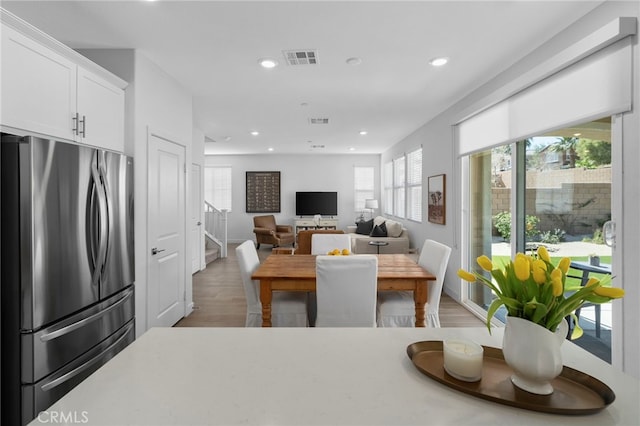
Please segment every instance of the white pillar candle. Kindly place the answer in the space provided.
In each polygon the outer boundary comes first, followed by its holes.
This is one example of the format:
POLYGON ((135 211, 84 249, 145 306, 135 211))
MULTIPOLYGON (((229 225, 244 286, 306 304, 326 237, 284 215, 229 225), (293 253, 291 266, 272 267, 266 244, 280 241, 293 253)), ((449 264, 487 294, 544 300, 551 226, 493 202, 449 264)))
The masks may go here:
POLYGON ((444 362, 444 367, 447 373, 460 380, 471 382, 480 380, 482 376, 483 350, 482 346, 471 341, 460 339, 448 339, 443 342, 444 362))

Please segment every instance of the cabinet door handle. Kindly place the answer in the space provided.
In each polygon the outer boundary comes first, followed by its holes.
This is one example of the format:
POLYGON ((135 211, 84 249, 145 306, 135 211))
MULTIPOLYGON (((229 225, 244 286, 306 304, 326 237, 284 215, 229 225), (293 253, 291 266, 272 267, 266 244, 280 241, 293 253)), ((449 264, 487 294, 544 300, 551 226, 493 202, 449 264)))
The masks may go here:
MULTIPOLYGON (((82 138, 86 138, 86 116, 83 115, 82 118, 83 119, 78 122, 81 123, 82 123, 82 131, 78 133, 82 134, 82 138)), ((77 127, 79 128, 80 126, 78 125, 77 127)))
POLYGON ((76 112, 74 117, 72 117, 73 124, 72 133, 73 131, 75 135, 79 135, 79 113, 76 112))
POLYGON ((151 249, 151 254, 154 255, 159 254, 157 253, 163 252, 166 250, 164 249, 159 249, 154 247, 154 248, 151 249))

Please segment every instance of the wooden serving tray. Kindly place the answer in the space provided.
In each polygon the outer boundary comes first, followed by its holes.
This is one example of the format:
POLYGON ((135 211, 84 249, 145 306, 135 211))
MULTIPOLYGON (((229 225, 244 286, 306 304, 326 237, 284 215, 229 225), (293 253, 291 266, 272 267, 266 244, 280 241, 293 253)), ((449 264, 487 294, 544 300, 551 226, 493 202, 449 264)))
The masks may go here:
POLYGON ((484 399, 507 405, 530 410, 557 414, 574 415, 592 414, 600 411, 615 400, 615 394, 607 385, 589 375, 568 367, 564 366, 560 376, 551 381, 554 391, 551 395, 538 395, 527 392, 513 385, 510 378, 514 371, 506 363, 501 349, 484 346, 484 354, 482 380, 475 382, 465 382, 452 377, 443 368, 443 341, 424 341, 413 343, 407 347, 407 354, 418 370, 433 379, 459 391, 484 399))

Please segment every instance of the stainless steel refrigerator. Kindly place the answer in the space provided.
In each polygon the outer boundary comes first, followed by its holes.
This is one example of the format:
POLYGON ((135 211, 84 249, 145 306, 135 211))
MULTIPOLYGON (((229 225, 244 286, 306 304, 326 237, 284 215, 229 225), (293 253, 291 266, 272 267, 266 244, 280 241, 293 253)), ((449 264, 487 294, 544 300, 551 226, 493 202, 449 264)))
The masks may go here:
POLYGON ((2 425, 26 424, 134 340, 134 299, 133 160, 127 156, 85 146, 46 139, 2 134, 1 171, 2 244, 1 249, 1 339, 2 425))

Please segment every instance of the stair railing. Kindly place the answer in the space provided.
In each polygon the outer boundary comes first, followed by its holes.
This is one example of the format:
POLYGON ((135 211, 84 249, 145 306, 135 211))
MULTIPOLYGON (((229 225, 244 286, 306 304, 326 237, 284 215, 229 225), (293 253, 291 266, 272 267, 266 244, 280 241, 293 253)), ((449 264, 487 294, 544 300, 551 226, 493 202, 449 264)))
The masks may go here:
POLYGON ((219 246, 220 256, 222 258, 227 258, 227 245, 228 241, 227 230, 227 221, 228 209, 218 209, 206 200, 204 201, 205 223, 205 238, 209 241, 219 246))

